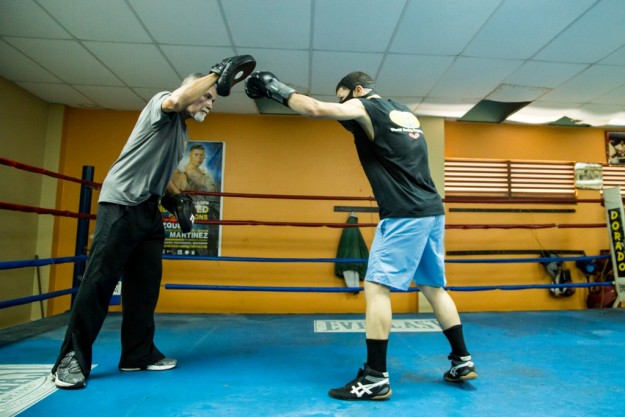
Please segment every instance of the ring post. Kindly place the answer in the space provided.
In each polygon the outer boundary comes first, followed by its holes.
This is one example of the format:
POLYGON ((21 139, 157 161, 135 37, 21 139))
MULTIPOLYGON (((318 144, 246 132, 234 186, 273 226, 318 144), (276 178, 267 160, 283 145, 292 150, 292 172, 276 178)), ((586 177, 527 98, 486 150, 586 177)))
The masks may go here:
MULTIPOLYGON (((82 256, 87 255, 89 228, 89 218, 78 218, 75 252, 75 256, 82 256)), ((82 184, 81 187, 79 205, 79 213, 88 215, 91 211, 92 188, 86 184, 82 184)), ((72 287, 75 288, 79 286, 83 276, 86 266, 86 261, 74 263, 72 287)), ((82 180, 92 182, 94 178, 94 166, 83 166, 82 173, 82 180)), ((72 307, 75 298, 75 294, 73 292, 71 301, 72 307)))
POLYGON ((620 186, 610 188, 605 188, 603 193, 604 197, 607 223, 610 236, 611 252, 616 290, 618 295, 618 301, 621 303, 625 302, 625 232, 624 227, 625 223, 625 219, 620 186))

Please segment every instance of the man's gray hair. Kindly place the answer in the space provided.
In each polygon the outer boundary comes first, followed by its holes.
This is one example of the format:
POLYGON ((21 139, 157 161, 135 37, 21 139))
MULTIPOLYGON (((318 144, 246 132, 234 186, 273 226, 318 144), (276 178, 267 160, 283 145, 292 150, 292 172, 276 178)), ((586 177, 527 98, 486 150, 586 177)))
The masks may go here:
POLYGON ((197 72, 195 73, 190 74, 184 78, 181 84, 181 85, 185 85, 198 79, 205 77, 207 74, 197 72))

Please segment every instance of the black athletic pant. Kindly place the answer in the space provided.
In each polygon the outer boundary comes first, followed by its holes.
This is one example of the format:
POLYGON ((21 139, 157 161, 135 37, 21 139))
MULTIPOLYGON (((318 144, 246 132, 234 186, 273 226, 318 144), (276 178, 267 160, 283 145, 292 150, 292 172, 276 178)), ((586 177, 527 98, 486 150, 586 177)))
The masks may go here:
POLYGON ((154 311, 158 300, 162 273, 162 254, 164 239, 164 232, 161 215, 158 206, 158 196, 153 197, 137 206, 126 206, 100 202, 97 217, 95 234, 84 276, 74 301, 64 342, 53 370, 54 373, 62 358, 70 351, 75 351, 79 363, 85 377, 89 376, 92 363, 92 347, 107 315, 111 297, 121 275, 122 277, 122 301, 123 317, 121 333, 122 349, 119 366, 126 368, 144 367, 165 357, 154 345, 154 311))

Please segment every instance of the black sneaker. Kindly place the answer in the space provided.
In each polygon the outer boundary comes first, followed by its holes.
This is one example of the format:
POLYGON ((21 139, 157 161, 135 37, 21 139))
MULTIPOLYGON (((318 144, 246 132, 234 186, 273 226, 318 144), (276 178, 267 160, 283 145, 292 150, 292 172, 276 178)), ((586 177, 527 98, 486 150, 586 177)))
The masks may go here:
POLYGON ((120 367, 119 369, 122 371, 142 371, 140 370, 159 371, 168 370, 177 366, 177 360, 170 358, 164 358, 152 364, 147 365, 143 367, 120 367))
POLYGON ((345 400, 384 400, 390 398, 392 393, 389 382, 389 376, 388 372, 379 372, 372 369, 365 363, 364 370, 360 368, 355 379, 351 381, 342 388, 337 388, 329 390, 329 396, 336 399, 345 400))
POLYGON ((471 356, 464 356, 462 357, 454 355, 449 355, 447 358, 451 360, 451 369, 444 374, 444 380, 452 382, 459 382, 476 379, 478 376, 473 362, 471 356))
POLYGON ((55 385, 60 388, 67 389, 71 389, 82 388, 86 386, 86 379, 77 361, 74 351, 71 351, 63 357, 56 371, 52 376, 55 381, 55 385))

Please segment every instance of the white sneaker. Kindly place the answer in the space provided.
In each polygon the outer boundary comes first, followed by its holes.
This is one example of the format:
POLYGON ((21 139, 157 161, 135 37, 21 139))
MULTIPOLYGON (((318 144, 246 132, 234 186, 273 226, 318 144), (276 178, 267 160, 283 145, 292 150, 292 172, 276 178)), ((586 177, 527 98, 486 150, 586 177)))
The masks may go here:
POLYGON ((130 368, 128 367, 120 367, 119 369, 126 372, 131 371, 139 371, 143 370, 156 371, 160 371, 172 369, 177 366, 177 360, 170 358, 163 358, 156 362, 143 367, 130 368))

